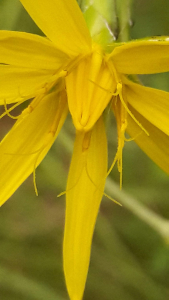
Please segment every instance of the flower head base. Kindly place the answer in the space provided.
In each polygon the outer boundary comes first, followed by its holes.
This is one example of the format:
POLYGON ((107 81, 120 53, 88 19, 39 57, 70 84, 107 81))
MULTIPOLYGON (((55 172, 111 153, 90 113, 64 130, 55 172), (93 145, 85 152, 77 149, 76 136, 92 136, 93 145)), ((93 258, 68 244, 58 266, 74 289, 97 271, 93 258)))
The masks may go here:
POLYGON ((115 82, 114 75, 110 71, 104 55, 99 45, 94 45, 92 53, 83 58, 79 63, 66 78, 66 86, 68 98, 69 109, 73 119, 74 124, 77 130, 82 131, 87 131, 91 129, 102 114, 109 102, 112 96, 110 91, 114 91, 115 87, 115 82))
POLYGON ((12 129, 0 144, 0 171, 3 175, 0 182, 0 203, 3 204, 42 161, 57 137, 69 110, 76 130, 76 135, 73 155, 70 168, 66 190, 66 218, 63 253, 64 259, 64 269, 68 292, 71 300, 82 300, 89 264, 92 238, 97 215, 104 190, 106 177, 111 171, 116 162, 122 179, 122 151, 126 140, 125 132, 129 133, 142 149, 165 171, 169 174, 169 93, 142 86, 128 79, 126 74, 144 74, 169 71, 169 42, 167 38, 136 41, 122 44, 113 44, 108 47, 93 43, 90 34, 76 0, 43 0, 43 6, 40 0, 20 0, 25 8, 48 38, 41 37, 27 33, 0 31, 0 71, 1 75, 0 88, 0 104, 5 106, 5 112, 1 117, 6 114, 10 116, 12 109, 28 99, 33 99, 29 106, 22 112, 12 129), (107 141, 103 113, 108 105, 114 113, 117 121, 118 143, 117 151, 111 167, 107 170, 107 141), (16 103, 8 109, 7 104, 16 103))

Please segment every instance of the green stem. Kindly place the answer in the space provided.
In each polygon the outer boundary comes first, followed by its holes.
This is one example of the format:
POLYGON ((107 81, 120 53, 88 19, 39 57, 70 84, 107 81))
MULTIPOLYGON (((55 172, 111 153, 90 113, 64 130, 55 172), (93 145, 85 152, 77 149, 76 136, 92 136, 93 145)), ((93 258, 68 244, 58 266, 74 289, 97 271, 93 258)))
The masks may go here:
POLYGON ((131 10, 132 0, 116 0, 116 8, 118 23, 119 30, 118 41, 123 42, 125 42, 129 40, 129 34, 131 18, 131 10))
POLYGON ((109 178, 107 178, 106 185, 106 189, 108 193, 109 193, 134 214, 139 217, 139 218, 150 226, 155 230, 164 238, 167 243, 169 242, 169 221, 160 216, 138 201, 134 198, 129 195, 125 192, 120 190, 118 185, 115 183, 109 178))
POLYGON ((116 34, 117 28, 117 20, 116 11, 115 0, 82 0, 79 3, 88 27, 92 38, 95 43, 101 44, 103 48, 107 47, 107 45, 111 44, 114 42, 116 34))

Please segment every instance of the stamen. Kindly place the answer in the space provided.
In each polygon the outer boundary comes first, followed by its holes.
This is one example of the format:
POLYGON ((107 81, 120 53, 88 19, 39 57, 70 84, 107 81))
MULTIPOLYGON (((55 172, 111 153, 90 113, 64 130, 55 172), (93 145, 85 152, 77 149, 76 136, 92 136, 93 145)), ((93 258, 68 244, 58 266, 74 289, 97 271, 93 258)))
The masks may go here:
POLYGON ((5 98, 4 101, 4 106, 7 117, 8 116, 13 119, 18 119, 20 115, 16 116, 11 115, 9 111, 8 110, 5 98))
MULTIPOLYGON (((102 192, 104 196, 111 200, 120 206, 123 206, 116 200, 115 200, 110 196, 104 192, 103 192, 102 191, 99 187, 99 186, 95 184, 95 183, 91 177, 88 171, 87 164, 86 162, 85 167, 86 173, 88 177, 91 182, 95 187, 96 188, 95 193, 98 189, 99 192, 100 190, 101 194, 102 192)), ((105 178, 102 179, 105 180, 105 178)))
MULTIPOLYGON (((40 148, 30 153, 6 153, 4 154, 11 155, 32 155, 37 154, 35 158, 35 160, 33 166, 33 182, 35 193, 38 197, 38 191, 36 181, 36 173, 35 171, 37 166, 38 160, 40 156, 44 150, 52 141, 54 137, 58 127, 61 116, 62 111, 60 109, 58 115, 57 113, 52 124, 51 125, 50 131, 49 131, 44 139, 43 144, 40 148)), ((29 106, 26 110, 32 111, 34 108, 33 106, 29 106)), ((36 101, 35 102, 37 105, 36 101)))
POLYGON ((118 159, 118 149, 116 153, 116 154, 112 163, 107 173, 106 177, 108 177, 115 165, 118 159))
POLYGON ((41 101, 43 99, 44 95, 40 95, 36 97, 35 97, 28 106, 28 107, 23 110, 20 116, 22 118, 31 113, 38 105, 41 101))
POLYGON ((82 148, 82 152, 84 152, 89 148, 91 135, 91 133, 93 132, 90 131, 86 132, 83 139, 82 148))
POLYGON ((67 68, 59 73, 62 75, 64 75, 65 78, 65 74, 67 76, 71 73, 74 68, 76 68, 76 67, 83 59, 86 55, 85 56, 83 55, 79 55, 78 57, 73 60, 71 60, 71 62, 65 67, 67 68), (67 72, 65 73, 62 72, 67 72))
POLYGON ((81 177, 82 171, 82 169, 77 180, 74 185, 70 187, 70 188, 65 190, 65 191, 62 192, 57 195, 58 198, 64 195, 68 192, 75 188, 77 185, 81 177))
POLYGON ((34 98, 34 99, 28 107, 23 110, 20 115, 16 116, 16 117, 11 115, 10 112, 23 103, 27 100, 31 99, 30 98, 26 99, 23 100, 18 102, 12 106, 12 107, 8 109, 6 104, 6 100, 4 98, 4 104, 5 112, 0 115, 0 119, 4 117, 6 115, 7 115, 12 118, 15 119, 19 119, 17 118, 22 117, 27 114, 31 113, 41 100, 43 96, 42 94, 41 96, 34 98))
POLYGON ((134 138, 126 138, 124 135, 124 141, 128 142, 133 141, 136 139, 134 138))
MULTIPOLYGON (((27 100, 23 100, 13 105, 11 108, 7 109, 6 103, 5 99, 4 102, 5 112, 0 115, 0 119, 4 117, 5 115, 9 115, 10 112, 21 104, 27 100)), ((14 117, 12 116, 10 115, 10 117, 14 117)))
MULTIPOLYGON (((14 116, 10 115, 10 112, 26 101, 32 99, 30 98, 34 98, 32 102, 31 101, 31 105, 28 105, 28 107, 22 111, 22 113, 17 117, 16 118, 20 117, 22 115, 26 112, 29 111, 30 113, 30 107, 32 107, 32 108, 31 112, 35 107, 34 105, 33 107, 33 103, 36 103, 36 105, 38 104, 41 99, 42 99, 44 95, 40 95, 38 98, 38 95, 34 95, 24 96, 19 94, 22 99, 23 97, 23 100, 19 101, 15 100, 18 102, 13 105, 13 106, 8 109, 7 108, 6 100, 4 98, 4 104, 5 112, 0 115, 0 119, 4 117, 6 115, 10 116, 11 118, 15 118, 14 116)), ((44 92, 44 88, 42 90, 41 88, 41 92, 43 90, 44 92)), ((14 103, 14 100, 13 101, 14 103)))
POLYGON ((49 144, 53 138, 55 133, 54 133, 50 131, 47 135, 46 140, 45 138, 43 146, 39 149, 39 152, 38 150, 33 153, 37 153, 37 155, 35 159, 33 170, 33 183, 36 196, 38 196, 38 191, 36 181, 36 169, 38 160, 43 151, 49 144))
MULTIPOLYGON (((27 96, 21 94, 19 87, 18 86, 18 91, 19 97, 23 99, 24 100, 18 101, 16 99, 17 103, 12 106, 12 107, 8 109, 7 106, 6 100, 4 98, 4 104, 5 112, 0 115, 0 119, 7 115, 13 119, 17 119, 21 116, 20 115, 16 116, 11 115, 10 112, 20 105, 24 102, 31 99, 32 98, 36 99, 40 97, 38 97, 39 94, 41 99, 47 91, 48 91, 52 88, 55 81, 59 78, 58 74, 54 74, 43 87, 36 92, 36 94, 34 94, 27 96), (50 83, 52 84, 49 84, 50 83)), ((63 71, 61 74, 64 78, 66 75, 67 71, 63 71)), ((21 113, 28 111, 28 107, 30 110, 30 106, 29 106, 21 113)), ((16 102, 14 100, 14 98, 12 102, 16 102)), ((61 89, 57 91, 59 92, 61 89)), ((31 112, 33 110, 32 108, 31 112)))
POLYGON ((33 183, 36 196, 38 196, 38 191, 36 181, 36 167, 37 161, 41 152, 40 152, 37 157, 34 164, 33 175, 33 183))
POLYGON ((77 180, 74 185, 73 185, 68 189, 67 189, 59 194, 58 193, 57 197, 61 197, 61 196, 66 194, 68 192, 75 188, 78 183, 80 179, 85 165, 86 154, 84 151, 83 156, 83 161, 81 169, 78 177, 77 180))
MULTIPOLYGON (((91 131, 90 131, 86 133, 85 134, 83 139, 82 148, 82 154, 83 160, 80 172, 78 177, 74 185, 73 185, 68 189, 64 191, 57 195, 57 197, 60 197, 64 195, 68 192, 75 188, 79 181, 81 177, 82 173, 85 167, 85 169, 86 173, 90 181, 94 186, 96 188, 95 193, 97 190, 100 191, 106 197, 114 202, 120 206, 122 206, 121 204, 110 196, 105 193, 100 189, 98 185, 97 186, 91 177, 88 170, 87 163, 87 151, 90 145, 91 131)), ((106 180, 107 177, 110 172, 109 171, 105 179, 104 177, 102 180, 106 180)), ((114 158, 114 165, 117 159, 117 157, 116 160, 114 158)), ((112 167, 113 169, 113 166, 112 167)))
POLYGON ((66 190, 57 195, 58 198, 66 194, 70 189, 68 190, 66 190))
POLYGON ((121 102, 128 113, 131 117, 136 123, 145 133, 148 137, 149 135, 149 133, 147 131, 138 120, 137 120, 129 109, 123 98, 122 91, 122 84, 120 78, 117 73, 115 68, 114 65, 109 63, 108 65, 110 70, 112 74, 115 78, 117 85, 116 91, 117 90, 115 93, 112 93, 113 96, 115 96, 119 95, 119 97, 121 101, 121 102))
POLYGON ((127 142, 134 141, 136 138, 142 134, 142 131, 137 134, 136 135, 136 136, 132 138, 128 138, 124 137, 124 140, 127 142))
MULTIPOLYGON (((4 117, 6 115, 7 115, 12 118, 15 119, 17 119, 19 116, 16 117, 11 115, 10 112, 23 103, 28 100, 32 99, 32 98, 36 99, 39 98, 38 95, 44 96, 44 93, 48 91, 47 87, 45 86, 48 84, 45 84, 44 87, 43 87, 36 92, 36 94, 31 94, 28 96, 22 95, 18 86, 18 92, 19 98, 20 98, 24 99, 20 101, 17 101, 18 96, 16 99, 16 100, 15 102, 15 98, 11 100, 13 102, 11 103, 18 102, 13 105, 13 106, 8 109, 7 108, 7 104, 5 98, 4 100, 4 104, 5 112, 0 115, 0 119, 4 117)), ((25 111, 24 109, 23 111, 25 111)))
POLYGON ((94 84, 98 87, 104 91, 109 93, 111 94, 113 93, 109 90, 108 90, 101 86, 97 83, 90 79, 87 80, 94 84))
POLYGON ((123 154, 122 156, 123 147, 119 147, 120 155, 119 159, 118 160, 118 168, 120 175, 120 191, 122 188, 122 184, 123 176, 122 178, 123 175, 122 170, 123 154))
POLYGON ((65 70, 61 70, 60 74, 59 72, 59 77, 64 77, 68 76, 68 72, 65 68, 65 70))
POLYGON ((131 117, 141 129, 145 132, 148 137, 149 135, 149 133, 148 132, 135 117, 129 109, 124 100, 122 94, 122 85, 123 84, 119 83, 117 85, 117 92, 114 94, 112 95, 114 96, 118 94, 121 101, 124 107, 128 113, 131 117))
POLYGON ((122 207, 122 204, 116 200, 112 198, 112 197, 105 193, 103 193, 104 196, 112 201, 116 204, 122 207))
POLYGON ((120 190, 122 187, 122 154, 124 146, 124 142, 127 141, 131 141, 137 137, 138 135, 134 138, 129 138, 128 140, 125 136, 125 132, 127 127, 127 112, 135 122, 148 137, 149 133, 135 117, 129 109, 127 104, 123 98, 122 89, 122 84, 120 78, 117 73, 113 65, 114 64, 108 66, 111 72, 114 77, 117 84, 115 92, 111 92, 113 91, 107 89, 90 79, 88 79, 90 82, 94 84, 101 89, 106 92, 111 93, 113 97, 115 97, 114 101, 115 111, 115 115, 117 120, 118 140, 118 146, 116 154, 112 163, 107 173, 106 177, 109 175, 113 168, 117 161, 118 170, 120 174, 120 190), (117 97, 118 95, 122 106, 116 109, 116 106, 118 106, 117 97))

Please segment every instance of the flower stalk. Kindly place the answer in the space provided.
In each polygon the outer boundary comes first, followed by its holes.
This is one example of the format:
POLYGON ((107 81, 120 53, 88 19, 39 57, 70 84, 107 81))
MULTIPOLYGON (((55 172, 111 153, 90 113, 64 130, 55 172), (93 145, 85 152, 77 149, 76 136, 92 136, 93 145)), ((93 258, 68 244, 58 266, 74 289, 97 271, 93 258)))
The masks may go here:
POLYGON ((116 1, 114 0, 109 0, 105 1, 99 0, 83 0, 81 1, 80 2, 80 6, 87 24, 92 37, 96 42, 101 41, 101 43, 105 45, 105 46, 112 43, 116 38, 117 29, 118 25, 117 23, 116 6, 116 1))
POLYGON ((118 41, 121 42, 127 42, 129 39, 129 35, 130 27, 132 22, 131 21, 131 8, 133 0, 122 0, 124 1, 119 0, 115 0, 116 4, 116 9, 118 24, 118 41))

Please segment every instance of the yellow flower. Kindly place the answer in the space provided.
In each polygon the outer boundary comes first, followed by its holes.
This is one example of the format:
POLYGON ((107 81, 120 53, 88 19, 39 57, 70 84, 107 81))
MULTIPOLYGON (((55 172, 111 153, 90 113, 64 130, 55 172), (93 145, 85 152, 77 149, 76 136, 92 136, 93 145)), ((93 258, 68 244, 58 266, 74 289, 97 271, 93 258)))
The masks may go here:
POLYGON ((28 99, 33 99, 31 103, 21 114, 13 127, 0 144, 0 204, 4 203, 41 162, 55 140, 64 122, 69 109, 76 131, 76 136, 73 155, 69 173, 66 191, 66 220, 64 242, 64 270, 68 292, 71 300, 78 300, 82 299, 89 263, 92 237, 101 199, 103 194, 106 176, 117 161, 119 170, 122 175, 122 152, 125 140, 125 134, 126 130, 144 151, 165 171, 169 174, 169 93, 142 86, 129 80, 126 74, 143 74, 165 72, 169 70, 169 42, 167 38, 135 41, 122 44, 113 44, 109 47, 93 43, 82 14, 75 0, 43 0, 43 6, 41 0, 20 0, 27 11, 48 38, 26 33, 4 31, 0 31, 0 104, 5 106, 7 116, 17 106, 28 99), (108 105, 113 109, 117 121, 118 139, 118 147, 115 159, 109 171, 107 171, 107 143, 105 129, 102 115, 108 105), (9 110, 5 105, 15 103, 9 110))

